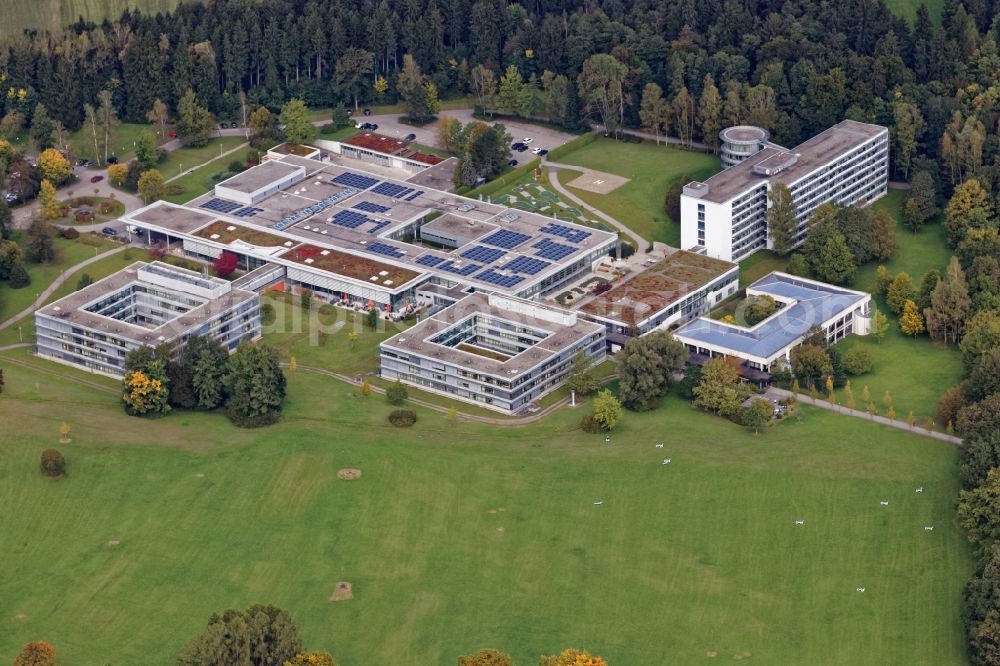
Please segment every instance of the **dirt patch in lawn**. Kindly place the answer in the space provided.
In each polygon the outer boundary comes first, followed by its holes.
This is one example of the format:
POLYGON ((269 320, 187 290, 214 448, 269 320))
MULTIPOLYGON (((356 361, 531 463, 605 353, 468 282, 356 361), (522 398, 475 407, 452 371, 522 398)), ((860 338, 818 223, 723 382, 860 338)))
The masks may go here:
POLYGON ((344 581, 337 583, 333 593, 330 598, 330 602, 349 600, 353 598, 353 591, 351 583, 344 581))
POLYGON ((361 478, 362 474, 361 470, 353 468, 345 468, 338 471, 337 476, 342 480, 353 480, 361 478))

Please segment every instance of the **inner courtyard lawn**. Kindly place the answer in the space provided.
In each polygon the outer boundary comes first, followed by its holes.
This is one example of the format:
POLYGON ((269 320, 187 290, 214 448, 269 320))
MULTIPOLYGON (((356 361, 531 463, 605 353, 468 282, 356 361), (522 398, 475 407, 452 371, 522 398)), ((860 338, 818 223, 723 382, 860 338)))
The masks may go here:
POLYGON ((711 651, 727 662, 738 656, 769 664, 963 664, 966 658, 959 620, 961 591, 971 567, 969 548, 954 524, 957 452, 949 445, 823 411, 808 410, 759 435, 670 399, 650 414, 627 413, 611 444, 576 429, 583 408, 562 410, 536 425, 511 429, 451 420, 417 406, 419 422, 410 430, 387 424, 388 404, 341 383, 299 371, 289 374, 289 396, 281 423, 262 430, 235 430, 221 414, 175 413, 156 421, 126 417, 119 406, 114 383, 34 359, 19 351, 0 354, 7 384, 0 400, 5 445, 0 448, 0 660, 10 663, 22 643, 42 639, 54 642, 62 664, 171 664, 186 639, 199 631, 213 612, 258 602, 278 604, 296 616, 308 648, 330 650, 343 666, 449 664, 484 645, 502 648, 523 665, 568 646, 585 647, 618 666, 700 663, 711 651), (53 482, 38 475, 38 455, 46 446, 60 446, 68 460, 68 477, 53 482), (331 604, 329 598, 338 580, 353 583, 354 599, 331 604), (349 466, 363 470, 360 481, 339 481, 336 471, 349 466), (57 445, 62 421, 70 425, 72 444, 57 445))
MULTIPOLYGON (((704 179, 721 170, 718 156, 679 149, 672 146, 658 145, 653 142, 627 143, 603 137, 559 158, 559 162, 586 167, 619 175, 631 179, 625 185, 607 194, 603 195, 572 188, 572 192, 591 205, 612 216, 648 240, 663 242, 676 247, 680 244, 680 221, 669 220, 665 212, 664 199, 667 188, 676 179, 686 175, 694 179, 704 179)), ((580 174, 565 171, 557 174, 561 184, 566 185, 580 174)))

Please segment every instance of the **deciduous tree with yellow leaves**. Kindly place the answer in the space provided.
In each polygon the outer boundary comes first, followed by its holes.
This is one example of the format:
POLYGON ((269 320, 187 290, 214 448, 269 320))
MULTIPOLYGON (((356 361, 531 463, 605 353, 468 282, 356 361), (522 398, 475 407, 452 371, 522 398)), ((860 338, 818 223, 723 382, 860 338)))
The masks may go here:
POLYGON ((166 414, 169 410, 167 385, 159 379, 150 377, 140 369, 127 375, 124 380, 124 387, 122 398, 126 411, 134 415, 166 414))

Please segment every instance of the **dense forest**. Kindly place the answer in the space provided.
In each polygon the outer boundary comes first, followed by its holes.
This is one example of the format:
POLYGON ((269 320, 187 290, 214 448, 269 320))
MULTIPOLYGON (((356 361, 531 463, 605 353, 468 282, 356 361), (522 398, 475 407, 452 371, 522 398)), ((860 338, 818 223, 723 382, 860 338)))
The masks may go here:
POLYGON ((754 0, 535 0, 521 5, 498 0, 263 0, 222 0, 207 4, 184 4, 170 14, 145 16, 133 11, 99 25, 79 22, 59 33, 33 32, 8 38, 0 46, 0 71, 6 79, 3 114, 16 113, 28 123, 39 101, 70 131, 84 123, 84 103, 97 105, 99 92, 109 89, 118 118, 142 123, 158 97, 172 109, 189 87, 214 114, 233 115, 240 90, 254 103, 276 108, 293 96, 314 105, 395 100, 397 76, 405 54, 411 54, 442 97, 472 94, 479 64, 492 71, 498 80, 513 65, 529 87, 564 81, 559 93, 572 101, 586 61, 595 54, 611 54, 622 66, 620 115, 626 125, 643 126, 642 97, 648 83, 658 84, 665 98, 665 131, 712 144, 717 126, 746 121, 769 128, 778 142, 791 146, 845 117, 895 126, 897 176, 904 179, 920 154, 941 160, 946 188, 975 172, 992 191, 998 180, 991 166, 998 151, 996 128, 1000 24, 992 20, 997 3, 992 0, 945 1, 940 28, 922 6, 913 24, 891 13, 883 0, 812 1, 754 0))

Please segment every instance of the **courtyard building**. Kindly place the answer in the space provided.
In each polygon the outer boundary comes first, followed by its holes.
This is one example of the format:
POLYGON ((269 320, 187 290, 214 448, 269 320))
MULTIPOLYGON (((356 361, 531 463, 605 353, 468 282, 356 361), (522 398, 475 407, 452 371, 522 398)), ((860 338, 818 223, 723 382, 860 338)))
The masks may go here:
POLYGON ((227 281, 160 262, 136 263, 36 311, 36 352, 41 357, 99 374, 117 378, 122 376, 125 357, 131 351, 143 346, 173 345, 173 355, 178 355, 188 337, 197 335, 215 339, 231 352, 244 340, 256 340, 261 336, 260 299, 257 293, 235 287, 227 281))
POLYGON ((765 216, 769 203, 768 194, 777 182, 783 184, 791 190, 797 223, 796 246, 805 240, 809 219, 817 207, 826 203, 841 205, 869 204, 886 194, 888 182, 889 137, 887 127, 845 120, 792 149, 787 150, 771 145, 759 148, 766 140, 765 134, 750 136, 752 128, 731 128, 723 132, 725 169, 703 182, 692 182, 684 187, 681 198, 681 247, 729 261, 737 261, 762 248, 771 247, 765 216), (734 129, 734 136, 727 140, 725 132, 734 129))
POLYGON ((440 311, 380 344, 380 376, 389 380, 397 380, 427 390, 508 414, 520 412, 564 382, 572 370, 574 358, 580 351, 595 365, 605 358, 605 331, 603 326, 586 320, 572 312, 500 294, 475 293, 440 311))
POLYGON ((833 344, 852 334, 867 335, 871 330, 873 311, 870 293, 852 290, 780 272, 772 272, 749 286, 746 291, 747 297, 766 295, 772 297, 778 306, 778 311, 752 327, 701 317, 683 325, 674 332, 675 338, 686 345, 693 362, 700 363, 717 356, 735 357, 742 360, 744 376, 759 379, 773 370, 776 362, 788 363, 793 348, 799 346, 812 328, 817 327, 823 331, 829 344, 833 344))

